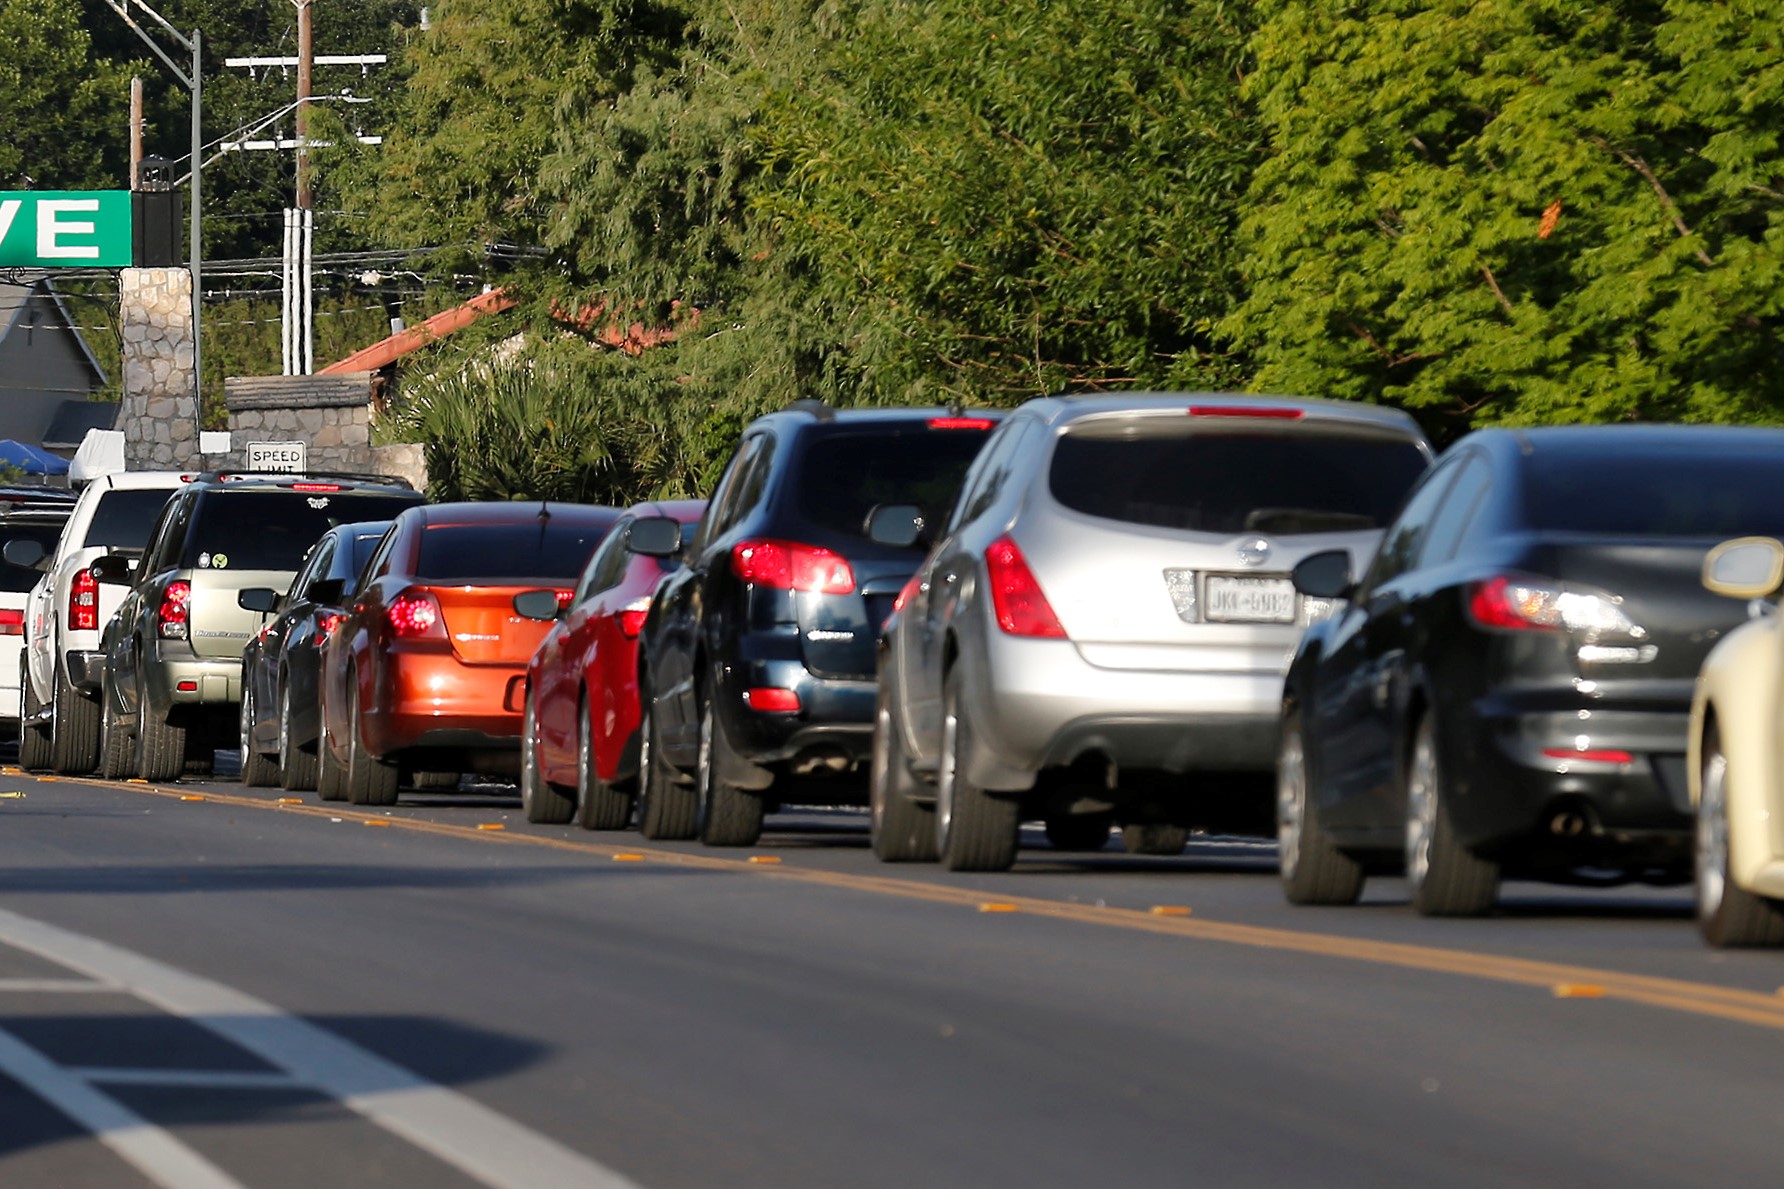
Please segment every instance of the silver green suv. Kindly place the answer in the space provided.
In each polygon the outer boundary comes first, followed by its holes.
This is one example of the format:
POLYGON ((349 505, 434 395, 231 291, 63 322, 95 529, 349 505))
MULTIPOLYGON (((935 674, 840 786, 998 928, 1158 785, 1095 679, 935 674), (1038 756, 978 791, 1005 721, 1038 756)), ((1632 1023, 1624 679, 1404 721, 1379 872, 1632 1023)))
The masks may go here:
POLYGON ((128 583, 131 587, 104 630, 100 648, 105 658, 100 727, 101 775, 168 781, 191 767, 203 768, 218 746, 234 747, 238 729, 242 651, 266 617, 239 604, 238 595, 249 588, 287 587, 311 545, 328 529, 343 523, 386 519, 424 498, 398 479, 276 474, 213 474, 184 486, 168 501, 134 570, 127 555, 112 553, 93 564, 100 583, 128 583))

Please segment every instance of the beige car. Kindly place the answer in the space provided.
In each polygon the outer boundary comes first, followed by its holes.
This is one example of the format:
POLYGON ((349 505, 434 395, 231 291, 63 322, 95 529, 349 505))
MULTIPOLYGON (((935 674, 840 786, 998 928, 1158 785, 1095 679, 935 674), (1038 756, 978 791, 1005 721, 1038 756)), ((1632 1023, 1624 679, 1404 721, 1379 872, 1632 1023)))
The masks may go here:
POLYGON ((1703 582, 1710 591, 1733 598, 1753 600, 1753 618, 1731 632, 1707 655, 1696 683, 1690 723, 1688 767, 1691 799, 1696 808, 1697 916, 1706 939, 1715 946, 1784 945, 1784 742, 1777 728, 1784 705, 1784 620, 1776 600, 1784 583, 1784 541, 1749 537, 1723 542, 1706 555, 1703 582))

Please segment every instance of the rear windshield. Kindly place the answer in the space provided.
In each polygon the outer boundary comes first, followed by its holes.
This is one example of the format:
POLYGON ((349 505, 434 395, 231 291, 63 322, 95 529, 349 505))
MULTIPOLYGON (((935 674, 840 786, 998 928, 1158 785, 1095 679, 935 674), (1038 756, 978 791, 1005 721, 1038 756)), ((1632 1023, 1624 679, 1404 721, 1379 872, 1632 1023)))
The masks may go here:
POLYGON ((1779 477, 1784 474, 1784 455, 1650 451, 1560 455, 1538 449, 1528 460, 1525 473, 1525 514, 1532 528, 1553 532, 1611 536, 1724 538, 1749 535, 1784 536, 1784 502, 1779 499, 1779 477))
MULTIPOLYGON (((51 523, 0 523, 0 542, 15 540, 29 540, 38 542, 44 547, 46 554, 54 554, 64 527, 64 522, 51 523)), ((0 559, 0 592, 25 592, 30 590, 44 574, 33 567, 20 567, 0 559)))
POLYGON ((503 525, 479 524, 429 525, 423 533, 416 576, 435 581, 492 580, 561 580, 573 583, 618 515, 617 510, 609 520, 594 521, 557 516, 543 523, 535 521, 503 525))
POLYGON ((133 549, 145 548, 156 519, 175 489, 167 488, 138 488, 134 489, 113 489, 101 495, 94 509, 83 544, 88 547, 99 546, 133 549))
POLYGON ((1049 479, 1052 496, 1063 506, 1086 515, 1127 523, 1213 533, 1267 532, 1281 534, 1351 531, 1380 528, 1390 521, 1406 493, 1429 465, 1425 456, 1412 441, 1340 435, 1208 432, 1125 436, 1114 426, 1101 425, 1065 434, 1055 448, 1049 479))
POLYGON ((989 436, 989 429, 969 429, 915 429, 873 433, 846 431, 823 434, 812 439, 805 451, 795 497, 801 518, 826 531, 867 539, 866 518, 877 505, 914 504, 921 508, 928 523, 939 523, 952 504, 966 472, 989 436))
POLYGON ((418 493, 313 493, 290 491, 220 491, 208 492, 200 504, 181 559, 182 568, 297 571, 310 548, 330 529, 340 524, 387 519, 405 507, 422 501, 418 493))

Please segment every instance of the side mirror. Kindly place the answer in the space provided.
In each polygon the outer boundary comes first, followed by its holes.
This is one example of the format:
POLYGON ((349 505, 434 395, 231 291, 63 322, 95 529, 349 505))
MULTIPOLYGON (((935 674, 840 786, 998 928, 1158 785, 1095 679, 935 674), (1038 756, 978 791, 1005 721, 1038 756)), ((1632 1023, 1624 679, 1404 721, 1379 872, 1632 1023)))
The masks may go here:
POLYGON ((1354 584, 1351 576, 1349 552, 1341 549, 1324 551, 1308 556, 1295 566, 1291 572, 1291 580, 1296 591, 1305 596, 1327 599, 1348 599, 1354 592, 1354 584))
POLYGON ((1704 562, 1702 580, 1704 586, 1715 594, 1741 599, 1762 599, 1774 595, 1784 583, 1784 543, 1772 538, 1748 537, 1726 541, 1709 550, 1704 562))
POLYGON ((512 603, 514 610, 523 617, 539 621, 553 621, 559 617, 560 607, 556 590, 541 589, 522 592, 514 596, 512 603))
POLYGON ((130 584, 133 580, 134 559, 121 554, 110 553, 96 559, 89 565, 89 571, 97 582, 108 584, 130 584))
POLYGON ((633 521, 629 529, 626 546, 629 551, 637 554, 662 558, 672 557, 680 551, 682 525, 676 520, 666 517, 645 517, 633 521))
POLYGON ((879 544, 905 548, 914 547, 924 542, 927 525, 921 509, 915 505, 888 504, 875 506, 866 517, 866 528, 869 538, 879 544))
POLYGON ((7 541, 0 551, 5 561, 17 567, 41 569, 46 568, 41 564, 50 556, 49 552, 40 541, 22 538, 7 541))
POLYGON ((238 592, 237 600, 239 607, 264 614, 270 613, 276 609, 280 600, 280 593, 270 588, 247 588, 238 592))
POLYGON ((328 606, 338 606, 344 597, 344 580, 337 578, 332 579, 317 579, 310 582, 303 592, 303 597, 312 603, 328 606))

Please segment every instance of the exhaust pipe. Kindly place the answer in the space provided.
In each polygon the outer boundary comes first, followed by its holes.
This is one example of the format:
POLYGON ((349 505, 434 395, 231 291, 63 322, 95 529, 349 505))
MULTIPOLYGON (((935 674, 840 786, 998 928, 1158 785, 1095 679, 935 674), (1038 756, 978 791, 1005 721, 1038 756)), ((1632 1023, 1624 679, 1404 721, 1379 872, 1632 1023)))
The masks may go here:
POLYGON ((1554 836, 1564 838, 1577 838, 1586 831, 1587 823, 1584 815, 1576 810, 1567 810, 1554 815, 1549 824, 1550 831, 1554 836))

